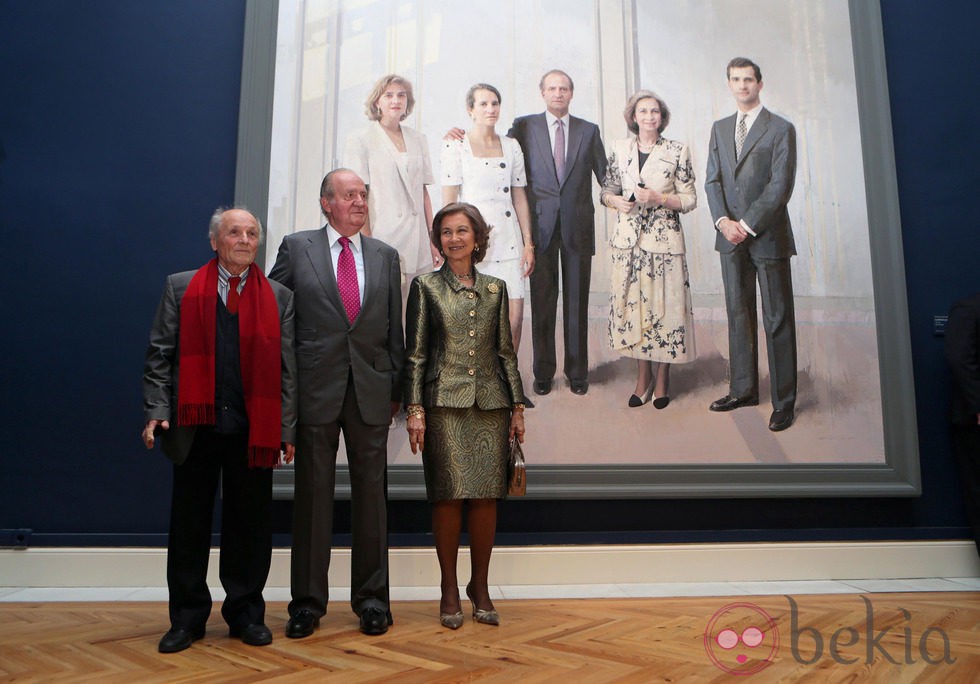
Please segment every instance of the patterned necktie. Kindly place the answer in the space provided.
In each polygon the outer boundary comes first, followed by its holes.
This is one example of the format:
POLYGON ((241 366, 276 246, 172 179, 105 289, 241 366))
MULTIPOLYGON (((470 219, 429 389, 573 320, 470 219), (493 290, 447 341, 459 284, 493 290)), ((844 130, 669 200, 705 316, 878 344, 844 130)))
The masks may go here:
POLYGON ((241 278, 242 277, 236 276, 228 278, 228 290, 226 303, 226 307, 229 313, 233 315, 238 313, 240 295, 238 289, 241 278))
POLYGON ((737 124, 735 140, 735 145, 736 161, 740 160, 743 145, 747 136, 746 113, 741 113, 737 124))
POLYGON ((337 281, 342 300, 350 323, 354 322, 360 310, 360 296, 355 261, 350 245, 350 239, 342 236, 339 240, 342 248, 338 261, 337 274, 337 281))
POLYGON ((563 182, 565 169, 565 137, 563 127, 563 122, 559 119, 557 122, 557 129, 555 133, 554 156, 556 172, 559 183, 563 182))

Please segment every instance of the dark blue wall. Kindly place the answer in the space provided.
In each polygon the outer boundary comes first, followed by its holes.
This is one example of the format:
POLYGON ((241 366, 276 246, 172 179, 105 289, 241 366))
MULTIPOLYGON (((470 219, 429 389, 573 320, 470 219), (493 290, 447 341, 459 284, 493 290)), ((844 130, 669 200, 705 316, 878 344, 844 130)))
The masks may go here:
MULTIPOLYGON (((170 468, 158 452, 145 452, 137 437, 142 420, 139 379, 147 332, 165 275, 207 260, 206 223, 214 207, 233 200, 244 0, 132 2, 128 0, 0 0, 0 230, 5 258, 0 278, 4 298, 0 494, 0 529, 30 528, 34 545, 164 544, 169 508, 170 468)), ((954 538, 967 536, 945 430, 944 409, 948 383, 939 340, 931 335, 931 318, 956 298, 980 289, 980 230, 976 226, 978 98, 974 36, 978 10, 971 0, 931 5, 915 0, 883 0, 882 8, 903 225, 924 494, 920 499, 515 502, 501 508, 502 542, 663 541, 954 538)), ((391 520, 396 542, 415 543, 428 528, 428 507, 422 502, 393 502, 391 520)), ((289 503, 277 503, 276 526, 282 542, 288 529, 289 503)), ((347 520, 346 504, 338 504, 339 525, 347 520)))

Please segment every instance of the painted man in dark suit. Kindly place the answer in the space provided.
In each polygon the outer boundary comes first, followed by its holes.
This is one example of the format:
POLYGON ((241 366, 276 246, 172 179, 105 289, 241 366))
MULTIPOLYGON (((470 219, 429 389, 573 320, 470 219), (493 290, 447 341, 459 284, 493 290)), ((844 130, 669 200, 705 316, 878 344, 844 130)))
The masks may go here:
POLYGON ((734 58, 727 67, 728 85, 736 100, 738 113, 714 123, 711 134, 705 186, 710 210, 717 230, 716 249, 720 254, 728 320, 730 367, 728 394, 710 404, 711 411, 726 411, 759 404, 756 281, 761 291, 764 327, 767 341, 773 411, 768 428, 777 432, 793 425, 797 385, 797 359, 794 306, 790 259, 796 252, 787 206, 794 188, 796 165, 795 129, 792 124, 764 109, 759 98, 763 85, 760 67, 746 58, 734 58))
POLYGON ((541 396, 550 393, 557 366, 555 342, 560 269, 563 301, 564 371, 573 393, 581 395, 588 391, 588 311, 592 258, 595 252, 594 210, 591 176, 601 184, 606 170, 606 157, 597 125, 569 115, 569 106, 574 94, 574 83, 564 71, 551 70, 542 77, 539 87, 546 106, 546 112, 517 118, 507 135, 517 140, 523 151, 527 176, 527 194, 532 220, 532 234, 535 247, 535 269, 530 277, 533 356, 534 391, 541 396))
POLYGON ((221 610, 233 636, 252 646, 270 644, 273 636, 264 623, 265 606, 262 593, 270 568, 272 545, 272 468, 279 463, 281 449, 287 463, 293 460, 296 419, 296 373, 293 346, 293 294, 285 287, 269 280, 253 264, 261 237, 261 224, 250 212, 241 209, 217 210, 210 221, 210 240, 217 257, 202 268, 169 276, 154 320, 145 362, 143 392, 146 421, 142 435, 146 448, 152 448, 159 432, 165 454, 174 461, 172 503, 167 563, 171 628, 159 642, 160 653, 178 652, 203 636, 212 605, 206 580, 214 502, 220 478, 222 493, 221 558, 219 576, 227 595, 221 610))
POLYGON ((351 605, 365 634, 383 634, 390 624, 386 497, 386 472, 388 427, 400 404, 404 358, 399 257, 395 250, 381 241, 359 234, 367 219, 367 190, 361 178, 347 168, 328 172, 320 187, 320 204, 328 223, 321 229, 298 232, 284 238, 270 275, 295 293, 299 407, 291 571, 291 599, 285 636, 300 639, 313 633, 326 610, 333 520, 336 458, 341 431, 345 438, 351 482, 352 536, 351 605))
POLYGON ((953 389, 950 407, 951 439, 954 456, 958 462, 961 478, 961 484, 969 521, 972 527, 977 550, 980 555, 980 292, 954 304, 950 311, 945 336, 945 354, 953 376, 953 389))

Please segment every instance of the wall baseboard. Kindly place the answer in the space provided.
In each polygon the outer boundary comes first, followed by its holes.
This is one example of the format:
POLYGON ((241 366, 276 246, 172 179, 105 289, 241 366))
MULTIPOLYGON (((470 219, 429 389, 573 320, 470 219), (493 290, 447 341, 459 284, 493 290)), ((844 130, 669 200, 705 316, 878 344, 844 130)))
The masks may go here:
MULTIPOLYGON (((548 585, 820 580, 980 577, 980 561, 972 541, 890 541, 886 542, 763 543, 500 547, 494 550, 491 571, 494 585, 548 585)), ((10 587, 166 587, 166 549, 154 548, 30 548, 26 549, 0 549, 0 584, 10 587)), ((393 587, 439 586, 439 575, 434 548, 397 548, 390 551, 391 583, 393 587)), ((334 549, 329 581, 332 587, 350 586, 350 548, 334 549)), ((267 587, 289 587, 289 550, 275 548, 267 587)), ((209 568, 209 583, 217 586, 218 553, 214 548, 209 568)), ((468 548, 461 548, 459 566, 463 572, 468 568, 468 548)))

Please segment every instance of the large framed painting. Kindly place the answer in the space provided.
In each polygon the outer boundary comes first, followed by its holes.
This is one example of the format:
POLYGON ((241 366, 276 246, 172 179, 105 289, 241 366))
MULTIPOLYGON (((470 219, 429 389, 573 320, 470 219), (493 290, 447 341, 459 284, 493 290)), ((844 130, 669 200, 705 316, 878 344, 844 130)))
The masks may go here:
MULTIPOLYGON (((597 220, 588 316, 589 390, 584 396, 571 393, 559 363, 555 389, 527 411, 528 496, 548 498, 828 496, 915 496, 921 492, 901 235, 879 5, 877 0, 695 0, 681 3, 664 0, 503 0, 493 3, 461 3, 450 0, 252 0, 247 8, 236 200, 258 212, 267 225, 266 266, 272 265, 282 235, 322 225, 317 196, 322 175, 339 165, 345 140, 367 124, 364 102, 378 77, 394 72, 412 81, 417 105, 404 123, 426 135, 437 182, 428 189, 434 206, 440 206, 439 151, 445 131, 470 124, 464 101, 466 90, 477 81, 496 85, 503 98, 498 134, 505 135, 514 116, 544 111, 538 80, 549 69, 560 68, 575 79, 570 113, 598 124, 607 149, 628 134, 622 112, 629 95, 641 88, 655 91, 672 111, 664 136, 688 145, 693 163, 698 206, 681 217, 694 313, 694 360, 671 367, 670 404, 665 410, 627 405, 636 380, 636 361, 613 350, 608 339, 612 268, 609 242, 616 216, 598 203, 599 184, 593 186, 597 220), (760 405, 719 414, 707 406, 728 392, 728 328, 720 263, 703 184, 712 122, 735 113, 735 103, 726 81, 726 64, 734 56, 749 57, 762 68, 762 103, 796 127, 797 170, 789 210, 798 253, 791 260, 797 332, 798 390, 795 424, 781 433, 766 428, 771 407, 765 337, 760 329, 760 405)), ((389 440, 389 488, 392 497, 423 497, 420 461, 410 451, 402 418, 393 424, 389 440)), ((531 388, 530 300, 518 356, 527 391, 531 388)), ((276 473, 276 496, 292 496, 292 468, 276 473)), ((563 356, 560 312, 556 333, 559 360, 563 356)), ((341 465, 340 489, 346 488, 346 470, 341 465)))

